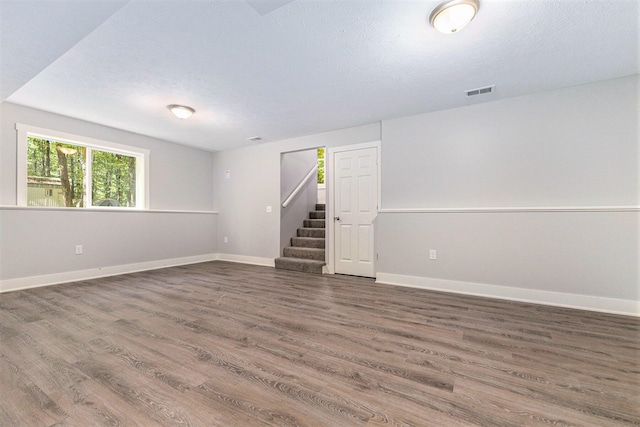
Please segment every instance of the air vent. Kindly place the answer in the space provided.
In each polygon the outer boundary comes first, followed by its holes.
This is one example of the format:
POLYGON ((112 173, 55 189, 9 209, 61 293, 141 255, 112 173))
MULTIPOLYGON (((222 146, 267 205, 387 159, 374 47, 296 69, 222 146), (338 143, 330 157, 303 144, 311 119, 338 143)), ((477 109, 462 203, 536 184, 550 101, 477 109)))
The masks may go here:
POLYGON ((465 91, 467 97, 475 96, 479 95, 492 93, 494 91, 495 85, 484 87, 465 91))
POLYGON ((248 141, 254 142, 258 142, 263 140, 263 138, 258 136, 254 136, 254 137, 247 138, 248 141))

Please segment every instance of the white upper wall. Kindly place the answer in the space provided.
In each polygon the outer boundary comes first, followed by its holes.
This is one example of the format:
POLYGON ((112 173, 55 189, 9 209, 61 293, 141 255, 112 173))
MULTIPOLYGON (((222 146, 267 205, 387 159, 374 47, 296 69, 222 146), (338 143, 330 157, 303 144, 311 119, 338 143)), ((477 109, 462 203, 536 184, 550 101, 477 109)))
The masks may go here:
POLYGON ((209 152, 75 119, 8 103, 1 103, 0 109, 0 206, 11 206, 16 204, 16 123, 35 126, 67 133, 151 150, 149 172, 150 209, 189 210, 211 210, 213 206, 213 181, 212 164, 213 154, 209 152))
POLYGON ((639 75, 420 115, 383 121, 382 208, 538 207, 543 206, 636 206, 639 200, 639 113, 638 104, 640 87, 639 75))

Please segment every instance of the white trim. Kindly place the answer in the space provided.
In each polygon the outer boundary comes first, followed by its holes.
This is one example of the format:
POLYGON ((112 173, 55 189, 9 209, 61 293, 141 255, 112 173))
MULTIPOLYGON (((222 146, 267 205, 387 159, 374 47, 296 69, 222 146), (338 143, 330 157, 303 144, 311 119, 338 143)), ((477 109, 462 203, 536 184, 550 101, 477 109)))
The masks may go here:
POLYGON ((143 205, 138 209, 148 209, 150 206, 150 152, 146 151, 138 160, 142 162, 141 166, 136 168, 136 198, 141 198, 143 205))
POLYGON ((97 206, 82 208, 58 207, 19 206, 9 205, 0 205, 0 210, 14 210, 37 211, 55 211, 78 212, 99 212, 122 213, 169 213, 192 214, 218 214, 218 211, 194 210, 173 210, 151 209, 143 210, 132 208, 97 207, 97 206))
POLYGON ((640 212, 640 206, 567 206, 565 207, 483 207, 461 208, 416 208, 394 209, 379 209, 378 213, 531 213, 548 212, 552 213, 557 212, 640 212))
POLYGON ((532 289, 526 289, 484 284, 423 277, 402 275, 378 272, 376 280, 377 283, 409 287, 453 293, 531 303, 553 306, 640 317, 640 301, 618 299, 594 296, 547 291, 532 289))
POLYGON ((169 259, 150 261, 132 264, 103 267, 90 269, 11 279, 0 280, 0 293, 15 291, 81 281, 151 270, 214 261, 224 261, 271 267, 275 266, 275 259, 240 255, 214 253, 209 254, 169 259))
POLYGON ((275 261, 273 258, 269 258, 250 256, 233 254, 229 254, 219 253, 217 256, 217 260, 224 261, 239 263, 255 265, 271 267, 275 267, 275 261))
POLYGON ((193 256, 144 262, 138 263, 105 267, 35 276, 12 279, 0 280, 0 293, 33 288, 86 280, 150 270, 213 261, 218 259, 218 254, 207 254, 193 256))
MULTIPOLYGON (((84 207, 93 207, 93 152, 92 148, 87 146, 85 149, 85 169, 84 173, 85 183, 85 193, 83 198, 84 200, 84 207)), ((138 167, 135 175, 138 177, 138 167)), ((136 161, 140 160, 136 157, 136 161)), ((136 184, 136 192, 138 188, 136 184)))
POLYGON ((16 144, 17 154, 17 163, 16 167, 17 173, 16 179, 17 184, 16 189, 16 201, 19 206, 27 206, 28 202, 27 190, 28 168, 27 166, 28 158, 26 142, 28 137, 27 130, 24 126, 20 126, 16 123, 16 136, 17 140, 16 144))
MULTIPOLYGON (((150 151, 146 149, 68 133, 24 124, 16 123, 15 128, 17 132, 17 181, 16 196, 17 204, 21 206, 27 206, 27 139, 29 135, 46 138, 51 138, 81 146, 87 147, 87 156, 90 157, 90 151, 94 148, 101 149, 109 152, 136 157, 136 209, 143 210, 149 207, 149 163, 150 151)), ((91 198, 91 182, 90 179, 87 183, 87 193, 91 198)), ((87 161, 88 173, 90 177, 91 162, 87 161)))
MULTIPOLYGON (((325 249, 327 254, 326 261, 326 272, 329 274, 335 274, 335 265, 334 261, 335 251, 334 242, 334 194, 333 187, 334 183, 333 176, 333 157, 335 153, 370 148, 377 148, 378 185, 377 194, 377 212, 380 212, 381 200, 381 184, 382 180, 381 169, 382 147, 381 140, 377 140, 369 142, 333 147, 327 147, 325 150, 325 178, 326 192, 325 196, 326 200, 326 228, 325 249)), ((374 273, 376 270, 376 261, 374 258, 374 273)), ((376 231, 374 226, 374 243, 376 231)))

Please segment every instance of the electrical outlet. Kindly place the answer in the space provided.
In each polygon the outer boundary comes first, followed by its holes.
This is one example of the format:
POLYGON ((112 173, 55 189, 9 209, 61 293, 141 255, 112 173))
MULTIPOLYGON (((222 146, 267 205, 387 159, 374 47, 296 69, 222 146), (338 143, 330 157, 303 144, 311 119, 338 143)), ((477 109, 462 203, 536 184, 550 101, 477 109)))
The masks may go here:
POLYGON ((267 213, 271 213, 272 211, 272 206, 266 206, 266 211, 267 213))
POLYGON ((81 245, 76 245, 75 248, 75 253, 76 255, 80 255, 83 254, 83 246, 81 245))
POLYGON ((231 175, 231 173, 228 169, 227 172, 226 170, 224 176, 226 180, 230 179, 231 175))
POLYGON ((437 251, 434 249, 433 249, 429 251, 429 259, 432 260, 436 260, 437 258, 437 251))
POLYGON ((224 240, 223 238, 225 244, 228 243, 228 237, 226 236, 224 236, 224 240))

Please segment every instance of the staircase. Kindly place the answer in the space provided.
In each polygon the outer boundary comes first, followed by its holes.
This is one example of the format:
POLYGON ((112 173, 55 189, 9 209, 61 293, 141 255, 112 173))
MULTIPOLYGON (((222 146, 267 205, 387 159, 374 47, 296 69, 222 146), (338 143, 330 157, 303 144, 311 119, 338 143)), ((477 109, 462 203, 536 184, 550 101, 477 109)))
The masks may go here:
POLYGON ((297 237, 291 238, 291 246, 284 248, 283 257, 275 259, 275 267, 279 269, 322 274, 322 267, 326 264, 325 259, 325 204, 316 204, 316 210, 309 213, 309 219, 305 219, 303 228, 297 229, 297 237))

